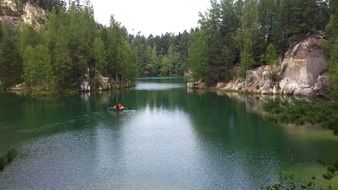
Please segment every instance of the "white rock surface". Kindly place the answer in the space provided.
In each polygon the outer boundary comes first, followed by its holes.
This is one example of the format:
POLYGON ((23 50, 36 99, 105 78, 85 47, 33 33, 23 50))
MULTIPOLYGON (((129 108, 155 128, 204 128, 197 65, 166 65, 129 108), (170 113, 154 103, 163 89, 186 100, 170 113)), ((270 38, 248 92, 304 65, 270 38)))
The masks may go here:
POLYGON ((237 80, 231 81, 223 87, 218 88, 220 89, 232 91, 238 91, 255 93, 266 94, 286 94, 308 96, 314 95, 324 91, 328 82, 328 77, 325 73, 327 69, 327 64, 320 50, 320 43, 324 40, 322 36, 318 35, 313 35, 306 38, 287 51, 281 64, 273 66, 262 66, 255 69, 247 71, 245 80, 237 80), (273 81, 272 75, 277 75, 274 77, 275 81, 273 81))

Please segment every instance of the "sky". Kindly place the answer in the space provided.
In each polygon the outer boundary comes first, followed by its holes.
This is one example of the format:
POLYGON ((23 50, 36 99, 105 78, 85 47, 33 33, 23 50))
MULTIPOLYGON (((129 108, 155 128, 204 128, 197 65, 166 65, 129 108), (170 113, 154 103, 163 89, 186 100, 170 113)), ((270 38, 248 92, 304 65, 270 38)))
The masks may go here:
POLYGON ((178 33, 198 26, 199 12, 203 12, 207 10, 209 6, 209 0, 90 0, 94 7, 95 17, 96 21, 102 24, 109 25, 110 15, 114 15, 115 19, 120 22, 127 28, 129 33, 136 34, 139 32, 147 36, 151 34, 156 35, 160 35, 166 32, 174 33, 178 34, 178 33))

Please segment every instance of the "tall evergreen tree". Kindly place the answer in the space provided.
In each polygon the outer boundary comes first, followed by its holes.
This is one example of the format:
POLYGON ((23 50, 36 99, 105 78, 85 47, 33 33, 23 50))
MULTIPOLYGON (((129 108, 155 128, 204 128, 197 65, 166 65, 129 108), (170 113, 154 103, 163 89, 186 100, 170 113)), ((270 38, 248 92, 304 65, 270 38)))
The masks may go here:
POLYGON ((257 28, 257 9, 256 11, 257 5, 257 1, 255 0, 246 0, 243 9, 244 14, 241 18, 241 27, 238 29, 236 37, 236 41, 241 51, 240 56, 240 71, 239 76, 244 77, 247 70, 253 67, 256 63, 254 50, 256 42, 255 43, 256 36, 259 36, 259 32, 257 28))
POLYGON ((221 33, 222 20, 221 17, 222 14, 221 9, 221 5, 216 1, 218 0, 211 0, 210 3, 211 3, 211 7, 209 11, 205 14, 204 15, 200 15, 201 17, 200 21, 199 21, 201 25, 201 30, 207 31, 209 31, 204 34, 207 35, 209 52, 210 70, 211 74, 210 72, 209 80, 212 81, 218 81, 223 79, 223 74, 225 70, 224 65, 223 48, 224 40, 221 33))
POLYGON ((18 40, 17 31, 13 25, 9 23, 5 22, 4 22, 1 27, 2 31, 2 38, 0 46, 0 79, 2 87, 7 88, 13 85, 17 84, 21 82, 22 66, 21 62, 21 58, 18 45, 18 40))
POLYGON ((270 43, 274 43, 274 36, 277 28, 278 8, 278 1, 276 0, 260 0, 258 6, 257 10, 258 12, 258 21, 261 28, 260 28, 263 39, 262 42, 262 47, 263 51, 267 48, 270 43))
POLYGON ((223 56, 225 70, 222 71, 225 73, 225 80, 230 80, 231 76, 229 71, 231 68, 233 66, 238 62, 239 58, 239 50, 236 46, 236 43, 234 39, 235 37, 236 32, 240 26, 240 15, 238 15, 238 6, 240 6, 241 2, 237 1, 235 4, 233 0, 224 0, 222 1, 221 2, 221 13, 222 11, 221 17, 222 21, 221 30, 221 34, 222 36, 224 41, 222 51, 222 58, 223 56))
POLYGON ((33 88, 46 89, 50 88, 52 81, 53 78, 52 67, 50 60, 49 51, 47 47, 42 45, 39 45, 34 48, 29 45, 28 45, 23 56, 23 79, 26 85, 29 87, 33 88))
POLYGON ((208 45, 208 39, 205 31, 200 31, 198 30, 193 33, 192 34, 189 48, 188 53, 188 61, 189 69, 192 73, 193 76, 192 76, 195 80, 204 79, 204 80, 208 79, 208 75, 210 74, 210 68, 209 61, 210 53, 208 45))
POLYGON ((100 37, 96 37, 94 43, 93 49, 95 60, 96 68, 103 74, 108 74, 104 72, 107 66, 107 59, 106 50, 104 44, 104 43, 100 37))
POLYGON ((335 98, 337 101, 338 97, 338 30, 337 32, 338 24, 338 2, 334 0, 329 1, 330 15, 330 19, 328 24, 327 25, 326 30, 327 40, 326 42, 322 44, 324 54, 325 54, 328 61, 329 75, 330 83, 329 90, 329 94, 335 98))
POLYGON ((68 40, 65 35, 66 31, 64 26, 62 25, 61 25, 58 30, 58 41, 56 42, 54 47, 52 51, 52 56, 53 54, 52 60, 54 60, 53 65, 54 74, 55 78, 55 83, 57 88, 60 89, 66 88, 67 89, 72 89, 74 88, 74 84, 72 82, 72 61, 70 55, 70 51, 68 48, 68 40))

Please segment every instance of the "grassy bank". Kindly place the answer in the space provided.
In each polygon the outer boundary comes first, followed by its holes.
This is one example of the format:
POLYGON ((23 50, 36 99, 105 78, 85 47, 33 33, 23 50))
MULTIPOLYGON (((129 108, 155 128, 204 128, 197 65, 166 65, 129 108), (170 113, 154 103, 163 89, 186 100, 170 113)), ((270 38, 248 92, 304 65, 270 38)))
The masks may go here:
POLYGON ((279 100, 271 100, 264 104, 263 108, 266 113, 267 111, 267 119, 274 122, 288 124, 303 125, 307 124, 318 125, 333 130, 335 135, 338 135, 338 102, 330 100, 317 99, 312 101, 298 100, 293 101, 279 100))
POLYGON ((14 149, 12 149, 8 151, 6 155, 0 157, 0 171, 3 171, 5 167, 11 163, 16 157, 17 155, 17 151, 14 149))

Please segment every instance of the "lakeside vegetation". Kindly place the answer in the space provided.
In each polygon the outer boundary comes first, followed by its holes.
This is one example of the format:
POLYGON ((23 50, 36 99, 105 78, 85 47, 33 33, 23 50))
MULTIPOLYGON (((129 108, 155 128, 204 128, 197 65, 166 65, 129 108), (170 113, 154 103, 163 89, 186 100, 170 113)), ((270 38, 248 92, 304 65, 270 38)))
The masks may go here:
POLYGON ((326 100, 318 99, 314 101, 297 100, 290 102, 286 100, 270 100, 263 105, 264 110, 267 114, 267 119, 274 122, 280 123, 300 125, 310 124, 315 125, 320 125, 325 128, 333 130, 335 135, 338 135, 338 101, 332 101, 326 100))
MULTIPOLYGON (((137 73, 137 68, 132 47, 128 42, 128 34, 125 28, 112 17, 108 27, 103 26, 95 22, 93 9, 88 2, 84 5, 77 1, 70 2, 69 5, 59 0, 47 5, 46 9, 51 11, 47 12, 47 18, 43 28, 37 29, 30 25, 21 24, 17 26, 12 23, 4 21, 1 25, 0 40, 0 79, 2 88, 8 88, 18 84, 25 83, 26 87, 31 90, 44 91, 77 91, 82 81, 86 78, 85 74, 89 74, 90 80, 97 89, 96 82, 101 75, 106 76, 117 83, 127 79, 131 79, 135 77, 137 73)), ((30 3, 39 3, 33 1, 30 3)))
POLYGON ((135 36, 131 36, 132 46, 134 50, 136 58, 136 63, 139 68, 139 72, 140 76, 183 76, 187 69, 187 60, 188 50, 190 35, 186 30, 184 32, 177 34, 166 33, 160 36, 158 35, 154 36, 150 34, 147 38, 139 33, 135 36))
POLYGON ((5 155, 1 156, 0 157, 0 172, 4 170, 4 169, 7 165, 11 164, 16 157, 17 155, 17 151, 14 149, 12 149, 8 151, 5 155))
MULTIPOLYGON (((323 52, 328 60, 330 80, 329 85, 325 99, 320 99, 314 102, 298 101, 291 102, 283 101, 270 101, 264 105, 268 120, 281 123, 292 123, 297 125, 312 124, 317 124, 332 130, 338 135, 338 24, 338 5, 337 1, 301 0, 247 0, 243 1, 225 0, 220 1, 212 0, 210 9, 201 16, 200 22, 201 26, 189 32, 185 31, 177 35, 168 33, 158 36, 130 35, 124 27, 112 17, 108 27, 95 23, 93 10, 89 3, 83 6, 76 0, 68 7, 61 1, 50 1, 49 3, 35 2, 48 11, 45 27, 37 30, 33 26, 27 25, 14 26, 10 23, 5 22, 1 24, 0 33, 0 91, 17 84, 24 83, 29 91, 43 94, 72 92, 77 91, 87 72, 96 89, 100 75, 108 77, 116 82, 121 82, 125 79, 132 79, 138 75, 145 76, 169 76, 182 75, 189 70, 195 80, 202 79, 210 83, 214 83, 218 81, 228 81, 236 77, 243 77, 246 71, 261 65, 275 64, 280 56, 291 46, 309 33, 317 33, 325 30, 327 41, 322 44, 323 52)), ((264 188, 269 189, 317 189, 314 177, 307 184, 299 183, 292 176, 281 176, 279 183, 264 188)), ((18 156, 16 150, 12 149, 4 156, 0 157, 0 172, 18 156)), ((328 166, 328 173, 322 177, 329 179, 335 176, 338 169, 337 163, 328 166)))
POLYGON ((247 70, 263 65, 274 64, 283 56, 286 50, 309 34, 323 33, 328 40, 321 45, 329 64, 330 86, 330 94, 338 94, 338 64, 337 9, 337 2, 332 0, 219 0, 211 0, 209 9, 200 14, 199 27, 177 34, 167 33, 160 35, 146 37, 140 33, 136 35, 129 34, 123 26, 112 17, 109 27, 103 26, 95 22, 93 9, 87 0, 84 5, 77 0, 67 3, 62 0, 38 1, 29 1, 47 10, 47 18, 44 22, 44 27, 37 31, 31 26, 23 25, 15 27, 5 22, 1 24, 0 41, 0 79, 2 88, 7 88, 24 82, 28 88, 40 91, 47 89, 48 91, 64 89, 78 90, 80 84, 84 79, 89 68, 90 81, 94 89, 98 86, 99 77, 103 75, 118 83, 126 79, 132 79, 136 76, 181 76, 188 72, 194 80, 202 80, 213 84, 219 81, 228 81, 238 77, 244 77, 247 70))
POLYGON ((277 183, 261 187, 262 190, 320 190, 333 190, 333 188, 334 187, 328 186, 323 187, 322 185, 318 184, 316 177, 313 177, 305 182, 302 182, 298 181, 298 180, 294 174, 280 173, 279 176, 279 180, 277 183))
POLYGON ((202 80, 210 84, 214 84, 218 82, 226 82, 238 78, 243 78, 248 70, 256 68, 263 65, 268 65, 278 63, 280 58, 282 58, 287 50, 305 37, 310 34, 320 34, 325 36, 326 40, 321 46, 328 62, 328 70, 330 83, 327 95, 331 98, 338 99, 333 96, 338 96, 338 31, 336 30, 338 27, 338 1, 310 0, 240 0, 236 1, 232 0, 223 0, 221 1, 211 0, 211 6, 205 13, 201 14, 200 25, 201 26, 191 32, 190 44, 188 50, 188 68, 192 75, 195 81, 202 80))

